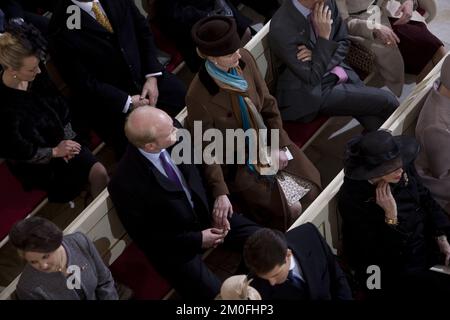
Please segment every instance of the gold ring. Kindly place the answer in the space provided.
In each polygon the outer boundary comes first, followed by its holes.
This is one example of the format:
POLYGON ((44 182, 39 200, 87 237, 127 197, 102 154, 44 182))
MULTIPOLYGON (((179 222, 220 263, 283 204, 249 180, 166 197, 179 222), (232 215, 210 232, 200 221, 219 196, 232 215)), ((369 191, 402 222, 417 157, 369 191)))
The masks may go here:
POLYGON ((390 45, 392 43, 389 41, 385 44, 390 45))

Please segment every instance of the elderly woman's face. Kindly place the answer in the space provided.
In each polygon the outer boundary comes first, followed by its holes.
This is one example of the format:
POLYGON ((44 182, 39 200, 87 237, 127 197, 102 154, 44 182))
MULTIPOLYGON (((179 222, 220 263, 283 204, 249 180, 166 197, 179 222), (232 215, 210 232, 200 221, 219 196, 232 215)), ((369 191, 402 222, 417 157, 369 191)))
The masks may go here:
POLYGON ((397 169, 396 170, 385 175, 376 179, 376 180, 380 181, 384 181, 388 183, 393 183, 393 184, 397 183, 401 180, 403 172, 403 168, 401 167, 397 169))
POLYGON ((48 273, 53 272, 58 272, 61 267, 61 256, 59 253, 59 248, 53 252, 47 253, 43 253, 28 251, 22 253, 24 259, 34 268, 39 271, 48 273))
POLYGON ((225 71, 227 71, 231 68, 237 67, 239 63, 239 58, 240 60, 241 56, 238 48, 235 52, 225 56, 216 57, 212 58, 214 59, 213 61, 216 65, 217 66, 225 71))
POLYGON ((33 81, 35 78, 37 74, 41 73, 41 69, 39 67, 40 60, 36 57, 34 56, 30 56, 28 57, 23 59, 22 65, 20 69, 15 71, 14 74, 18 77, 16 78, 22 81, 33 81))

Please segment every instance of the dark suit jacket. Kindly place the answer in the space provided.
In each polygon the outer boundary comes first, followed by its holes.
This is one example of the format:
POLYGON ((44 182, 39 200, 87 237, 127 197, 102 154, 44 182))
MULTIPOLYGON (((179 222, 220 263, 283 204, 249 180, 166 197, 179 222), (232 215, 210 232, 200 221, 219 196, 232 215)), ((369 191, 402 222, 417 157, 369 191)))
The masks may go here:
POLYGON ((318 37, 315 44, 310 40, 310 28, 309 23, 293 4, 291 0, 286 0, 273 17, 270 24, 269 39, 270 47, 277 59, 281 62, 279 79, 277 85, 277 96, 279 108, 284 120, 296 120, 301 118, 305 121, 311 121, 318 112, 322 99, 322 85, 336 84, 335 75, 323 76, 334 67, 338 65, 345 69, 349 77, 349 81, 359 81, 358 77, 349 66, 343 62, 348 52, 349 44, 346 25, 342 21, 334 0, 327 0, 326 4, 331 8, 333 23, 329 40, 318 37), (312 61, 303 62, 297 59, 298 46, 304 44, 312 51, 312 61))
POLYGON ((201 231, 210 226, 210 218, 206 196, 199 173, 195 166, 183 164, 178 165, 190 188, 194 203, 195 210, 193 210, 183 190, 176 186, 133 146, 129 146, 118 167, 117 171, 109 183, 108 189, 120 219, 128 233, 160 271, 180 263, 186 262, 201 252, 202 238, 201 231))
MULTIPOLYGON (((307 288, 309 299, 314 300, 327 300, 334 299, 347 300, 352 299, 351 291, 346 278, 343 272, 337 263, 331 249, 313 224, 307 223, 290 230, 286 234, 288 245, 300 265, 307 288)), ((264 300, 298 300, 299 298, 295 288, 287 281, 281 284, 273 286, 266 280, 256 277, 251 285, 259 292, 264 300)))
POLYGON ((74 4, 69 0, 61 0, 54 12, 50 24, 50 38, 51 52, 56 64, 64 79, 72 88, 78 91, 94 105, 100 104, 110 111, 121 113, 129 95, 139 93, 145 80, 145 75, 163 70, 162 65, 158 62, 152 35, 146 20, 139 11, 132 0, 100 0, 101 4, 104 9, 113 28, 115 34, 111 34, 86 12, 81 9, 81 29, 71 29, 67 28, 67 21, 71 14, 66 13, 67 7, 74 4))
POLYGON ((0 0, 0 9, 2 9, 6 15, 7 19, 16 18, 24 18, 24 11, 28 11, 34 13, 39 9, 50 11, 52 10, 57 0, 0 0))

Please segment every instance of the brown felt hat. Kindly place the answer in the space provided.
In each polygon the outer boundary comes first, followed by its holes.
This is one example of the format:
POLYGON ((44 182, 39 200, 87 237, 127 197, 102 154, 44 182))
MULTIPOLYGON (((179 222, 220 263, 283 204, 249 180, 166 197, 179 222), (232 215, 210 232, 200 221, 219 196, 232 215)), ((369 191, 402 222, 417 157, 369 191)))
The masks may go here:
POLYGON ((226 16, 209 16, 211 17, 206 17, 198 21, 193 27, 191 33, 194 42, 202 54, 209 56, 224 56, 233 53, 241 47, 241 41, 237 32, 236 24, 234 19, 226 16))

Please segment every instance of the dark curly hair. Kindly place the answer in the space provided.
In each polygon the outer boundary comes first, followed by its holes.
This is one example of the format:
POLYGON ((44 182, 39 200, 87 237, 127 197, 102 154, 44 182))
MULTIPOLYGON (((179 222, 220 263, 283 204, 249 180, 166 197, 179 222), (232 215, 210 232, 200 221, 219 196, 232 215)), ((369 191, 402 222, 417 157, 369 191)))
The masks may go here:
POLYGON ((23 22, 17 20, 13 20, 6 25, 5 29, 5 33, 0 36, 0 64, 4 67, 2 68, 10 67, 17 70, 22 66, 23 59, 33 55, 42 61, 45 61, 47 56, 47 42, 40 32, 33 25, 23 22))

